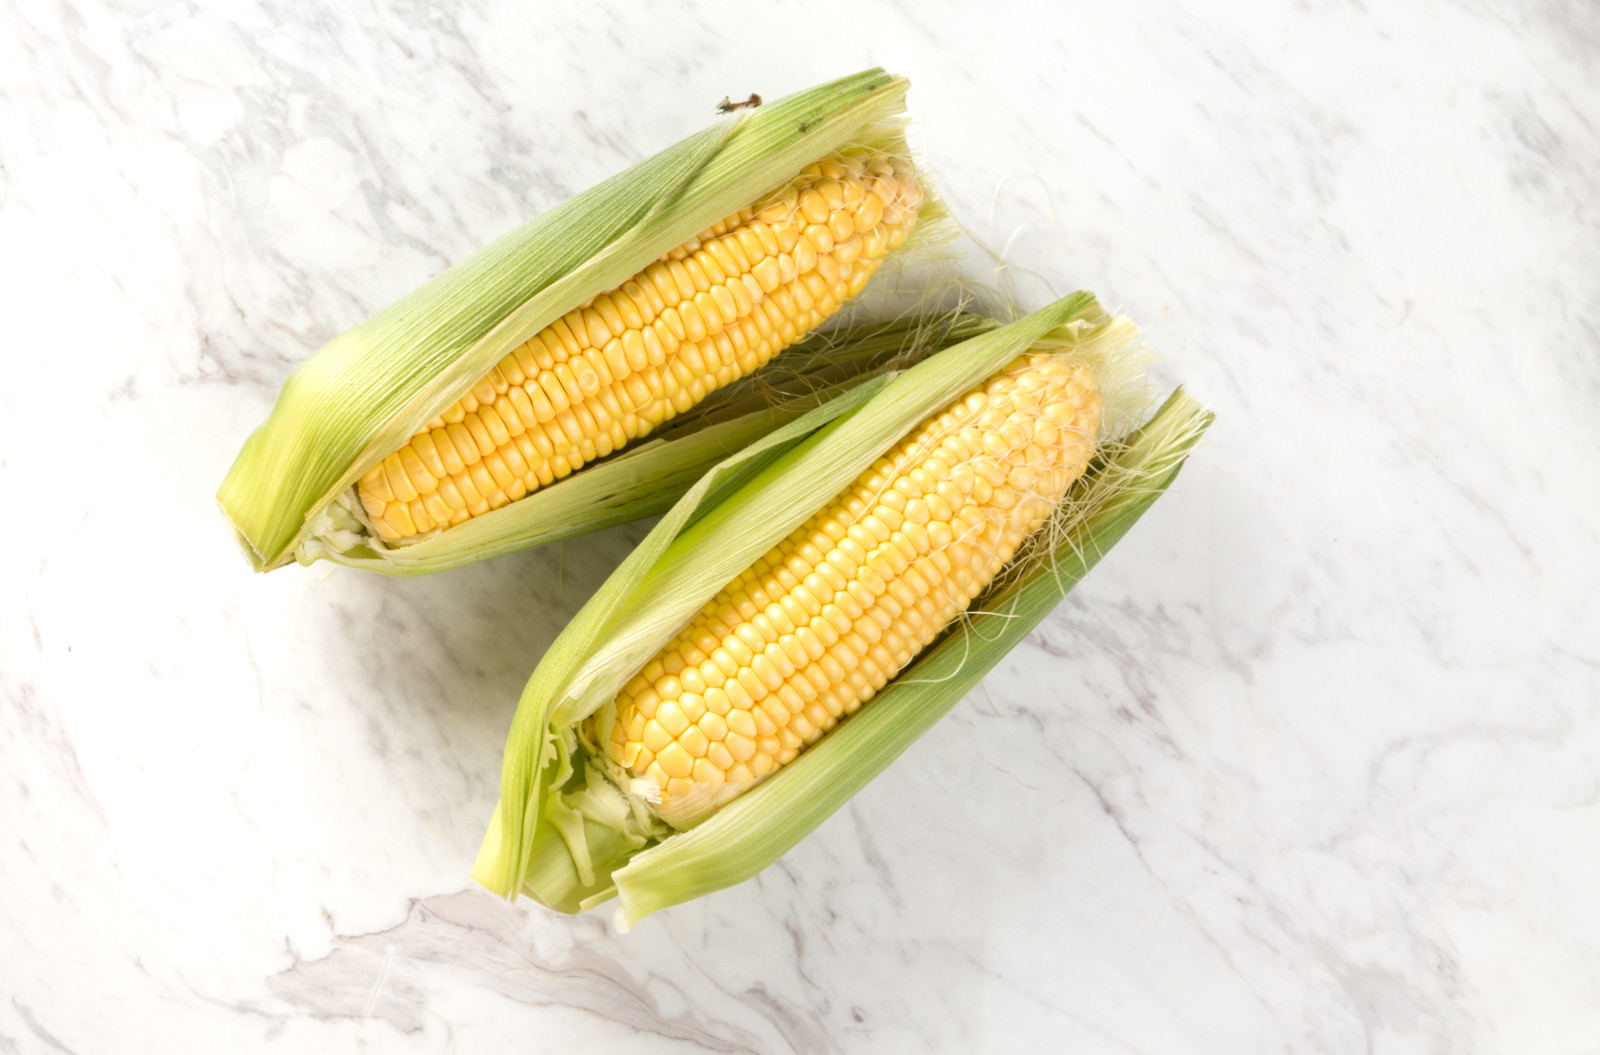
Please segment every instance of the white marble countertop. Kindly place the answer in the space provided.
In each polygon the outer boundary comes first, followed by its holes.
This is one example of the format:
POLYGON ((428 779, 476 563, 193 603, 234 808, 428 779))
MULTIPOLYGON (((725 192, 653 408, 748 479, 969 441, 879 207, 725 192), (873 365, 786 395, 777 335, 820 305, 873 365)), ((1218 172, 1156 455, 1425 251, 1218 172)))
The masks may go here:
POLYGON ((28 0, 0 11, 0 315, 7 333, 0 438, 0 1052, 459 1051, 1600 1052, 1600 288, 1600 20, 1587 5, 1134 3, 997 20, 945 5, 658 5, 612 16, 580 4, 204 5, 28 0), (651 918, 631 934, 488 897, 466 875, 497 791, 501 749, 519 687, 559 627, 642 533, 638 526, 420 581, 246 570, 211 496, 291 367, 314 347, 503 230, 703 125, 723 95, 779 94, 873 64, 911 76, 921 145, 960 217, 1059 291, 1088 286, 1145 324, 1164 366, 1216 409, 1219 421, 1174 490, 1029 642, 881 779, 760 880, 651 918))

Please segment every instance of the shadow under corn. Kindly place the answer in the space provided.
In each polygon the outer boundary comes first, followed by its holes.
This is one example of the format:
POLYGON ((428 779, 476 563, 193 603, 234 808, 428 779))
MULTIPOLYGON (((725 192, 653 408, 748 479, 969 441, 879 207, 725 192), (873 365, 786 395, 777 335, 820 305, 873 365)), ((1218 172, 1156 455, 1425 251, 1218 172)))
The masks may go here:
POLYGON ((481 714, 501 715, 516 700, 535 665, 573 616, 646 534, 653 521, 642 521, 488 560, 475 565, 410 579, 341 570, 342 591, 358 607, 378 614, 394 631, 381 653, 380 661, 412 682, 434 679, 442 667, 450 672, 450 693, 457 716, 464 721, 481 714))
POLYGON ((332 602, 308 615, 319 624, 301 641, 320 652, 319 662, 335 667, 342 698, 324 699, 321 705, 342 712, 345 721, 360 723, 364 753, 389 787, 399 788, 419 815, 419 838, 441 839, 469 861, 498 793, 504 744, 520 695, 532 671, 568 622, 650 529, 649 520, 427 576, 405 580, 342 568, 316 586, 332 602))

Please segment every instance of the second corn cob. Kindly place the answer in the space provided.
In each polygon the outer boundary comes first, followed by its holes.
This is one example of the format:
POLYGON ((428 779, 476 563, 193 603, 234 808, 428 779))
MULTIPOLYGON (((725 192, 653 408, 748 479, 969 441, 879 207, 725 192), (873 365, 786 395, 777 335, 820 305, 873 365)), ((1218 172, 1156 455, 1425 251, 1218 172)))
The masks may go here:
POLYGON ((611 760, 645 786, 658 815, 676 825, 689 824, 784 765, 866 702, 960 614, 1012 557, 1022 540, 1036 530, 1087 467, 1098 432, 1101 402, 1092 374, 1048 354, 1026 355, 928 420, 858 478, 856 482, 722 590, 620 694, 606 749, 611 760))
POLYGON ((621 894, 618 924, 748 877, 788 849, 908 745, 1018 639, 1169 482, 1209 418, 1178 395, 1128 441, 1127 347, 1136 331, 1080 295, 931 357, 896 378, 865 383, 729 458, 690 490, 581 610, 541 661, 523 694, 508 742, 499 803, 473 875, 506 897, 524 893, 570 913, 621 894), (968 621, 992 617, 999 629, 967 633, 968 621))

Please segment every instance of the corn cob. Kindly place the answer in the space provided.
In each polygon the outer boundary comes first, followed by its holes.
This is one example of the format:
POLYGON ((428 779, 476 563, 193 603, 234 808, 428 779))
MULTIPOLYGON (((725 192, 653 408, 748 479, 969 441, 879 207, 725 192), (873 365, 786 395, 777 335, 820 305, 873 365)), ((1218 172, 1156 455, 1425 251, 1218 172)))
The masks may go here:
POLYGON ((577 912, 620 895, 617 923, 624 929, 646 914, 748 878, 782 855, 904 750, 1033 627, 1170 482, 1210 418, 1178 393, 1141 429, 1129 432, 1127 347, 1137 331, 1082 294, 933 355, 898 376, 868 381, 729 457, 693 486, 589 601, 545 654, 523 693, 507 746, 500 799, 472 875, 504 897, 526 892, 560 911, 577 912))
POLYGON ((606 748, 612 761, 646 783, 656 814, 677 826, 690 823, 789 762, 880 690, 967 607, 1046 517, 1090 462, 1102 405, 1091 374, 1047 353, 1021 358, 923 424, 845 491, 723 589, 621 693, 606 748))
POLYGON ((763 366, 861 291, 888 253, 902 246, 911 231, 923 195, 909 164, 880 153, 850 153, 809 165, 785 188, 713 225, 620 286, 586 302, 515 349, 460 399, 367 473, 359 483, 360 501, 382 539, 399 540, 460 523, 503 506, 621 447, 702 401, 709 393, 763 366))
MULTIPOLYGON (((710 127, 539 216, 333 340, 293 371, 264 424, 249 437, 217 494, 220 504, 257 571, 325 559, 391 574, 428 573, 664 510, 725 453, 806 412, 806 405, 748 407, 738 419, 683 412, 715 390, 727 391, 859 291, 877 267, 934 211, 904 155, 904 80, 874 69, 788 96, 710 127), (658 442, 617 449, 653 431, 658 442)), ((826 369, 811 391, 857 383, 865 375, 826 369)))

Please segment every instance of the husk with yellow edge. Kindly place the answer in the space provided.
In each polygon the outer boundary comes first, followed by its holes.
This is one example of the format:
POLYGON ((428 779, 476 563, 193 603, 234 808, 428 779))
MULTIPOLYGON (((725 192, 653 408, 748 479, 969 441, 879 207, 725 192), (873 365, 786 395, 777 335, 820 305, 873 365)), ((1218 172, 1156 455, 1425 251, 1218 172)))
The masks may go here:
MULTIPOLYGON (((632 458, 593 464, 516 502, 410 545, 387 545, 373 534, 352 494, 355 481, 452 403, 510 351, 578 304, 625 281, 672 248, 783 183, 808 164, 842 147, 871 146, 906 157, 901 114, 907 81, 873 69, 737 113, 535 218, 328 343, 289 375, 267 420, 248 438, 217 497, 253 567, 261 571, 323 559, 393 574, 422 574, 662 511, 725 454, 810 409, 804 400, 776 407, 747 406, 745 415, 693 415, 677 423, 671 439, 643 440, 632 458)), ((928 194, 922 210, 932 220, 942 209, 928 194)), ((866 370, 828 382, 846 388, 866 370)))
POLYGON ((620 896, 616 925, 625 930, 647 914, 747 879, 784 854, 905 749, 1007 653, 1098 560, 1169 485, 1211 418, 1180 389, 1142 424, 1134 424, 1144 402, 1136 326, 1107 314, 1090 293, 1077 293, 1033 314, 948 348, 895 375, 874 378, 775 430, 717 465, 681 498, 576 616, 538 664, 519 702, 505 753, 501 794, 472 876, 502 897, 526 894, 559 911, 576 912, 620 896), (723 586, 830 500, 919 422, 1035 346, 1066 349, 1095 370, 1108 410, 1096 457, 1048 521, 964 616, 869 703, 782 769, 686 832, 673 830, 613 779, 579 733, 581 723, 600 710, 723 586))

